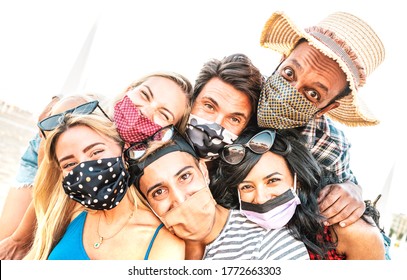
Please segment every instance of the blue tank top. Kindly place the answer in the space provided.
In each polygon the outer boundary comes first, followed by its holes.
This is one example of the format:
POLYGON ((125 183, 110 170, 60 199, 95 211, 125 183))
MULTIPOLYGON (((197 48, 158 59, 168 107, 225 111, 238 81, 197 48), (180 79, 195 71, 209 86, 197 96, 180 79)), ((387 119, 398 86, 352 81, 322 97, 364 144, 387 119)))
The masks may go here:
MULTIPOLYGON (((70 223, 63 237, 54 248, 49 255, 48 260, 90 260, 83 246, 83 232, 85 221, 87 216, 87 212, 83 211, 70 223)), ((156 237, 159 231, 163 226, 161 223, 157 228, 151 240, 145 255, 144 260, 148 260, 149 255, 153 244, 156 237)))

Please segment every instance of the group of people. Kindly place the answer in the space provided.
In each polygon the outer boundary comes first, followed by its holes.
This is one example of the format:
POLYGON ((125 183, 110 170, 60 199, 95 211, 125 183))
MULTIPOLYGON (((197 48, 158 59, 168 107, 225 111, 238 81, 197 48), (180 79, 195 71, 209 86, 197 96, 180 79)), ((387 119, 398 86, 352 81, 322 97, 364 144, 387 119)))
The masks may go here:
POLYGON ((17 218, 9 223, 11 207, 6 203, 0 224, 8 226, 1 228, 0 256, 4 259, 188 259, 272 259, 279 260, 310 259, 388 259, 389 240, 379 225, 377 212, 372 205, 363 200, 362 190, 350 168, 349 143, 335 122, 353 126, 374 125, 379 122, 361 105, 357 92, 365 83, 367 76, 384 60, 384 46, 371 27, 358 17, 342 12, 333 13, 313 27, 303 30, 294 25, 287 15, 276 11, 266 23, 261 36, 261 45, 283 54, 281 61, 270 77, 265 78, 245 54, 233 54, 220 59, 212 59, 204 64, 193 85, 182 75, 175 73, 154 73, 137 80, 113 100, 99 100, 96 95, 72 96, 53 101, 40 118, 38 125, 40 131, 24 158, 30 158, 31 178, 25 183, 24 202, 17 218))

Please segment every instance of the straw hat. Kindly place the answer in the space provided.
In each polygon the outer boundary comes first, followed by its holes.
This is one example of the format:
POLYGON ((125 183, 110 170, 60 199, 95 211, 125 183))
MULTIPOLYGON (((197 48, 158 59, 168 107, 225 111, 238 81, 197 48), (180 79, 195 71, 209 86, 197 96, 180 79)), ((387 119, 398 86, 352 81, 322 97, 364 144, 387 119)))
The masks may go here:
POLYGON ((358 88, 364 86, 367 76, 370 74, 378 67, 385 57, 385 52, 383 44, 379 38, 369 25, 359 18, 351 14, 343 12, 333 13, 316 25, 312 27, 303 30, 294 25, 290 19, 282 12, 276 12, 269 18, 264 27, 260 40, 261 46, 269 48, 288 56, 301 38, 305 38, 309 43, 320 51, 325 55, 336 61, 344 72, 350 85, 351 94, 346 97, 339 100, 340 106, 332 110, 327 113, 331 118, 349 126, 365 126, 378 124, 379 122, 368 109, 362 100, 357 95, 358 88))

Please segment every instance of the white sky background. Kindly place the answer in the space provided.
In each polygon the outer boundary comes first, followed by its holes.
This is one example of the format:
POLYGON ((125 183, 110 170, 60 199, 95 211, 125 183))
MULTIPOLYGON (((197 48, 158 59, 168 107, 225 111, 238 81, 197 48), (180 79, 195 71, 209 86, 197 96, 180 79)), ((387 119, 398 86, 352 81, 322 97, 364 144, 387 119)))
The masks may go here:
POLYGON ((40 112, 53 95, 59 94, 90 30, 98 18, 98 27, 87 63, 80 89, 112 96, 122 91, 134 80, 143 75, 156 70, 170 70, 185 74, 193 83, 202 64, 211 58, 221 58, 232 53, 241 52, 247 54, 266 76, 272 73, 280 58, 277 53, 260 47, 259 40, 263 25, 274 11, 284 10, 298 26, 307 27, 317 23, 329 14, 336 11, 347 11, 359 16, 372 25, 382 39, 386 48, 386 59, 367 80, 367 84, 360 92, 365 101, 382 123, 375 127, 345 129, 352 144, 352 168, 364 190, 365 199, 374 199, 382 190, 392 166, 396 164, 387 206, 380 205, 387 214, 397 212, 407 213, 405 181, 403 177, 406 156, 404 135, 406 94, 404 70, 407 60, 401 48, 405 48, 406 19, 402 1, 347 0, 333 1, 302 0, 288 1, 264 0, 199 1, 163 0, 135 1, 90 1, 2 0, 0 4, 0 99, 36 113, 40 112))

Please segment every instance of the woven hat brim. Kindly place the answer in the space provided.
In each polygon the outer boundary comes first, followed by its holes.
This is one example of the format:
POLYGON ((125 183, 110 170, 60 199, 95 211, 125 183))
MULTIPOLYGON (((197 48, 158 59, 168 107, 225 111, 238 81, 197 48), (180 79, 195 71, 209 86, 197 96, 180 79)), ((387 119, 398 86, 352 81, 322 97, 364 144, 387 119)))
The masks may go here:
POLYGON ((362 100, 356 94, 356 88, 352 73, 344 61, 334 52, 324 44, 303 30, 299 28, 282 12, 275 12, 266 23, 261 34, 260 43, 261 47, 269 48, 287 56, 290 54, 300 39, 305 38, 308 43, 320 51, 325 55, 338 63, 340 67, 344 72, 350 85, 351 93, 347 96, 338 101, 341 105, 326 114, 334 120, 349 126, 368 126, 377 125, 379 122, 375 116, 370 111, 362 100))

